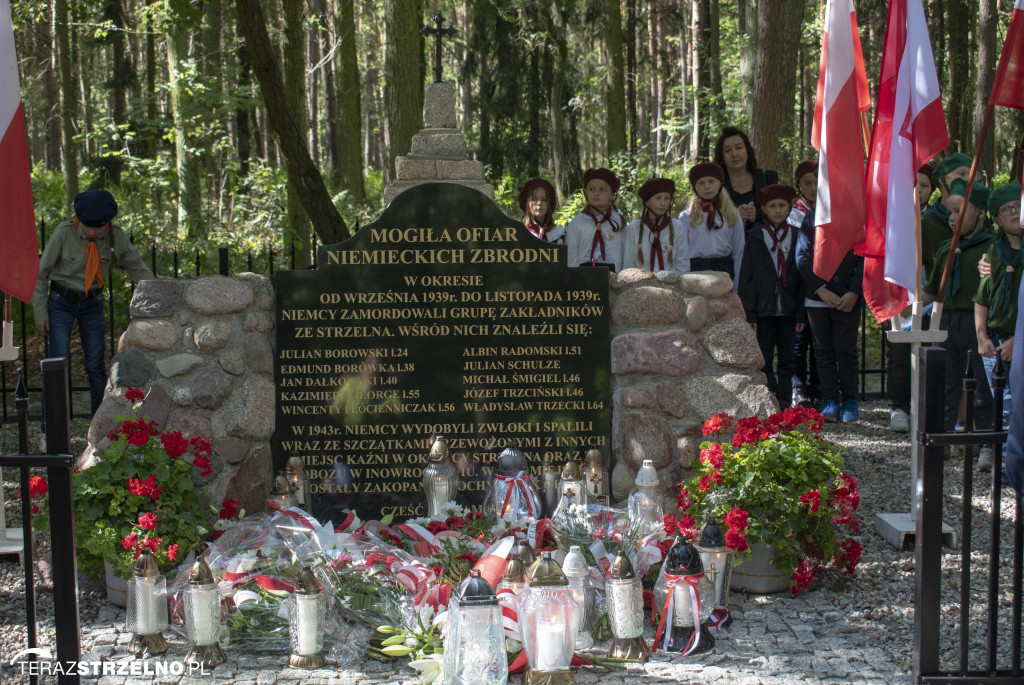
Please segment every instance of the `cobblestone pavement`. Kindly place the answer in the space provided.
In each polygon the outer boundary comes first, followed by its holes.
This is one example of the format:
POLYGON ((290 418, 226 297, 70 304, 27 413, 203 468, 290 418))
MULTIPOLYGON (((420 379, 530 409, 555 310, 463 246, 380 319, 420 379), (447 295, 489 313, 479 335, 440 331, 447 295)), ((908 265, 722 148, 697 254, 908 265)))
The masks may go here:
MULTIPOLYGON (((730 603, 735 621, 718 639, 714 652, 692 657, 657 654, 649 663, 618 670, 584 668, 574 671, 577 683, 734 683, 756 685, 791 683, 908 683, 913 631, 913 551, 894 551, 875 533, 871 522, 875 511, 903 511, 909 494, 908 442, 888 432, 888 409, 875 403, 862 406, 861 421, 857 426, 827 425, 826 436, 847 446, 847 469, 860 479, 862 499, 860 514, 864 524, 857 538, 866 548, 856 577, 825 576, 802 595, 733 595, 730 603)), ((159 662, 180 661, 185 651, 185 640, 168 632, 171 649, 167 656, 149 660, 149 674, 136 676, 110 675, 85 680, 106 685, 233 683, 240 685, 270 685, 281 681, 320 684, 414 684, 417 676, 404 659, 390 665, 354 656, 329 664, 330 668, 310 672, 288 669, 286 653, 259 653, 228 647, 228 662, 206 675, 154 675, 159 662)), ((125 653, 129 635, 124 633, 124 612, 104 602, 96 592, 82 592, 83 661, 100 660, 129 665, 134 659, 125 653)), ((10 664, 11 656, 25 644, 18 564, 5 559, 0 565, 0 582, 8 598, 0 598, 2 682, 26 682, 10 664)), ((52 642, 51 596, 41 595, 40 610, 42 643, 52 642)), ((647 639, 653 640, 653 627, 647 626, 647 639)), ((509 683, 521 683, 521 676, 512 676, 509 683)))

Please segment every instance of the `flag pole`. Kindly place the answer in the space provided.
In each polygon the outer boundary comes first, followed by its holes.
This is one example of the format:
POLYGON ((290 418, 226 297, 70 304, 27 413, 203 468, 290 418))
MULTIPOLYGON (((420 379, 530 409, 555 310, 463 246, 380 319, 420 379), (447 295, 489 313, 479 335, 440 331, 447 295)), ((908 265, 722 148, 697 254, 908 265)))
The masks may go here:
MULTIPOLYGON (((960 207, 949 251, 947 255, 933 310, 929 330, 938 330, 940 326, 945 292, 962 229, 968 202, 968 197, 965 197, 960 207)), ((983 145, 988 133, 994 107, 990 102, 986 108, 985 117, 978 138, 975 151, 966 186, 966 191, 969 196, 976 177, 983 145)))
POLYGON ((11 294, 4 292, 4 308, 2 328, 2 337, 0 337, 0 361, 15 361, 19 356, 21 349, 13 346, 13 331, 14 327, 12 313, 11 294))

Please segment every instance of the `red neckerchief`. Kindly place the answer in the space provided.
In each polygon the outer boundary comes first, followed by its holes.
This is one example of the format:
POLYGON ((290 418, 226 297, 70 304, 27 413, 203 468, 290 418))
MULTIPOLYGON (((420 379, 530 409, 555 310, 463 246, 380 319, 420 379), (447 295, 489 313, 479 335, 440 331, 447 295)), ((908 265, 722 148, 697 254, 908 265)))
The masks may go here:
POLYGON ((645 211, 643 219, 643 225, 647 227, 651 234, 650 267, 650 271, 665 270, 665 260, 660 235, 661 231, 665 229, 669 224, 670 220, 668 216, 664 215, 658 218, 657 225, 650 219, 650 213, 645 211), (656 257, 659 264, 658 269, 655 269, 655 261, 656 257))
POLYGON ((717 195, 713 200, 709 201, 703 199, 698 196, 702 209, 706 216, 706 225, 709 230, 719 229, 723 226, 717 224, 715 220, 716 213, 720 210, 721 206, 720 198, 717 195))
POLYGON ((801 212, 805 215, 811 210, 811 206, 809 206, 802 196, 797 199, 794 206, 797 210, 801 212))
POLYGON ((766 221, 763 226, 769 233, 773 241, 771 249, 776 251, 776 258, 777 278, 783 287, 786 287, 786 257, 781 247, 788 234, 789 228, 788 224, 784 222, 779 228, 773 227, 771 223, 766 221))
POLYGON ((537 237, 545 241, 547 233, 554 229, 554 224, 542 225, 534 224, 528 220, 525 225, 529 231, 537 237))
POLYGON ((612 214, 613 208, 609 207, 608 212, 599 217, 594 209, 589 204, 584 208, 583 213, 592 219, 595 223, 595 230, 590 253, 591 262, 595 263, 595 251, 600 246, 600 260, 605 262, 606 258, 605 244, 601 228, 601 224, 610 220, 612 214))

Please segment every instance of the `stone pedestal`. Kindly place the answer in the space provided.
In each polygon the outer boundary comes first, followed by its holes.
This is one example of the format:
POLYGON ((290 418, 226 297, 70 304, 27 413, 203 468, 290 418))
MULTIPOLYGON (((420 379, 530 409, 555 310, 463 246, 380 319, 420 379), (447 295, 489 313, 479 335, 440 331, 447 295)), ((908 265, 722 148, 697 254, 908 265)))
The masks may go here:
POLYGON ((428 84, 425 91, 423 112, 424 128, 413 137, 410 155, 396 157, 396 179, 384 188, 385 201, 389 203, 406 188, 426 182, 451 182, 474 188, 494 199, 494 187, 485 181, 483 163, 469 158, 466 142, 462 131, 458 128, 455 107, 455 84, 450 82, 428 84))

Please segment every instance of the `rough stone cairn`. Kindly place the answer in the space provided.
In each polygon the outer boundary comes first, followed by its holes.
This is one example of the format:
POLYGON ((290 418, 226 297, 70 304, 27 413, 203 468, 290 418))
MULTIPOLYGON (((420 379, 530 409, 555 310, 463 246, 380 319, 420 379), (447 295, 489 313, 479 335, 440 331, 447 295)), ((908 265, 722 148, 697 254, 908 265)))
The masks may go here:
POLYGON ((407 188, 426 182, 446 181, 463 185, 477 189, 494 200, 494 187, 485 181, 483 163, 469 158, 464 135, 458 127, 455 104, 455 86, 453 82, 428 83, 425 90, 423 113, 424 128, 413 136, 410 155, 398 156, 395 161, 396 180, 384 187, 384 198, 386 203, 390 203, 394 197, 407 188))
POLYGON ((212 442, 213 474, 199 482, 210 486, 211 502, 219 502, 225 497, 237 497, 248 512, 264 510, 273 475, 269 441, 274 430, 274 357, 271 345, 274 323, 274 297, 268 278, 247 272, 236 277, 212 276, 191 280, 161 279, 140 282, 130 304, 131 323, 120 339, 112 363, 105 397, 88 430, 89 447, 81 460, 87 466, 94 451, 107 445, 106 434, 117 425, 113 417, 130 409, 123 396, 128 387, 140 388, 148 395, 140 413, 157 422, 161 429, 180 430, 186 438, 199 435, 212 442))
POLYGON ((613 397, 613 467, 611 483, 614 501, 626 498, 644 458, 653 460, 664 489, 668 492, 698 456, 703 420, 717 412, 727 412, 737 416, 764 415, 778 410, 777 401, 765 386, 764 361, 751 326, 747 325, 739 298, 732 291, 732 279, 720 272, 696 272, 680 275, 670 271, 652 272, 631 267, 611 276, 611 362, 613 397))

